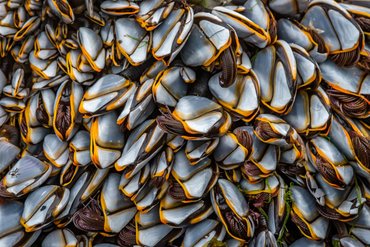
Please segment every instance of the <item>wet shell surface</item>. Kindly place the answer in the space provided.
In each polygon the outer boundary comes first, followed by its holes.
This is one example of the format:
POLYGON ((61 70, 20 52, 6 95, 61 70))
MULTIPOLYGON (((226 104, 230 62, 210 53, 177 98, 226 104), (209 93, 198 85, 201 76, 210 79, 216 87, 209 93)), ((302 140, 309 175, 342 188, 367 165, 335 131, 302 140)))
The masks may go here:
POLYGON ((370 0, 32 0, 0 0, 0 247, 129 247, 133 246, 208 247, 266 247, 326 247, 370 247, 370 0))

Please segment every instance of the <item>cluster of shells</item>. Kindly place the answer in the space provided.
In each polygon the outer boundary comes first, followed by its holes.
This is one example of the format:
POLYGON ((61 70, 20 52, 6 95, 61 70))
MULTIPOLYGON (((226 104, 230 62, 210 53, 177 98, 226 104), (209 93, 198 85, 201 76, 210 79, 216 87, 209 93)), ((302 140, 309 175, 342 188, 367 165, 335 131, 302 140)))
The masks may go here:
POLYGON ((0 0, 0 246, 175 246, 295 246, 339 246, 358 247, 370 245, 370 2, 366 0, 349 1, 319 0, 239 0, 229 1, 205 0, 136 0, 0 0))

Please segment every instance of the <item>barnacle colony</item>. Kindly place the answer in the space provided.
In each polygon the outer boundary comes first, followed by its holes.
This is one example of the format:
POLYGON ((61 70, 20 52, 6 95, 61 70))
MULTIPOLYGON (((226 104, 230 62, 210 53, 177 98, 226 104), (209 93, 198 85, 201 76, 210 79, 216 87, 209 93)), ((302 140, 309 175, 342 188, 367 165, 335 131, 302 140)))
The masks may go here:
POLYGON ((370 246, 370 3, 366 0, 204 0, 0 0, 0 246, 182 246, 186 247, 199 246, 370 246))

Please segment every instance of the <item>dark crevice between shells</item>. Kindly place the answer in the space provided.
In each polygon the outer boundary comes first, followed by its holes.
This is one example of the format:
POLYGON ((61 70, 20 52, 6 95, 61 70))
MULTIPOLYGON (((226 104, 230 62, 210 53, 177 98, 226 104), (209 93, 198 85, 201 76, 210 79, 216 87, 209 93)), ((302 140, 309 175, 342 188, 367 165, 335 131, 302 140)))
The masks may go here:
POLYGON ((271 12, 272 11, 268 10, 270 18, 270 26, 268 31, 270 36, 271 43, 275 42, 277 37, 277 22, 275 18, 271 12))
POLYGON ((219 205, 220 210, 228 210, 229 208, 227 204, 223 195, 222 194, 221 189, 217 186, 214 188, 215 192, 215 197, 218 207, 219 205))
POLYGON ((138 83, 140 79, 140 78, 143 74, 154 62, 155 61, 153 57, 149 58, 151 59, 148 59, 142 64, 138 66, 129 66, 128 68, 121 72, 121 75, 133 82, 138 83))
MULTIPOLYGON (((267 219, 264 215, 260 214, 257 219, 258 221, 259 228, 259 232, 266 230, 268 230, 268 224, 267 219)), ((256 236, 258 235, 257 233, 256 236)))
POLYGON ((158 176, 154 176, 156 177, 152 177, 149 182, 149 186, 159 188, 163 185, 165 181, 166 181, 165 176, 160 177, 158 176))
POLYGON ((70 164, 70 166, 65 173, 60 176, 62 176, 61 179, 62 184, 65 184, 63 185, 70 183, 74 177, 74 176, 78 169, 78 167, 72 164, 71 166, 70 164))
POLYGON ((55 0, 56 4, 63 14, 68 15, 68 17, 70 13, 69 12, 69 7, 71 6, 67 5, 69 4, 60 0, 56 0, 56 2, 55 0))
MULTIPOLYGON (((133 172, 136 166, 137 165, 131 164, 126 166, 125 165, 123 172, 124 170, 124 174, 129 174, 133 172)), ((141 152, 142 154, 141 153, 141 157, 142 158, 138 157, 138 160, 142 160, 144 157, 145 159, 144 154, 146 153, 141 152)))
POLYGON ((212 10, 208 8, 205 7, 207 6, 202 6, 198 5, 200 1, 201 2, 203 1, 195 0, 191 0, 188 2, 195 4, 191 6, 193 7, 192 8, 194 12, 194 14, 201 12, 211 13, 212 10))
POLYGON ((206 136, 210 138, 213 138, 221 136, 220 135, 220 127, 225 124, 226 120, 226 114, 223 110, 222 113, 222 118, 212 126, 208 133, 203 136, 206 136))
POLYGON ((336 230, 340 237, 343 237, 348 235, 348 231, 346 227, 345 223, 341 222, 333 222, 333 224, 336 230))
POLYGON ((19 142, 19 133, 16 127, 9 125, 3 125, 0 129, 0 140, 3 139, 7 140, 8 142, 12 143, 12 144, 17 146, 19 142))
POLYGON ((243 5, 248 1, 246 0, 232 0, 231 3, 235 5, 243 5))
POLYGON ((16 198, 16 196, 12 193, 8 192, 6 187, 3 185, 3 181, 0 181, 0 199, 3 198, 8 198, 13 199, 11 198, 16 198))
POLYGON ((92 198, 88 205, 85 206, 76 212, 73 217, 73 223, 75 227, 83 231, 87 231, 98 232, 104 231, 104 218, 103 213, 101 209, 97 200, 93 199, 92 198))
POLYGON ((370 116, 362 119, 360 119, 360 121, 363 125, 369 129, 370 129, 370 116))
MULTIPOLYGON (((170 65, 172 67, 186 67, 186 66, 183 61, 177 58, 173 60, 170 65)), ((183 72, 180 72, 181 76, 183 72)))
MULTIPOLYGON (((3 59, 0 59, 0 68, 4 74, 5 75, 11 75, 12 73, 14 64, 16 64, 12 55, 10 54, 12 53, 5 53, 7 54, 0 53, 0 57, 3 59)), ((3 51, 5 51, 4 49, 3 51)))
POLYGON ((325 42, 321 37, 315 30, 310 29, 306 30, 308 31, 314 41, 317 43, 318 47, 318 52, 323 53, 327 53, 328 51, 327 47, 325 46, 325 42))
POLYGON ((181 234, 183 230, 183 228, 173 228, 169 233, 158 242, 155 246, 158 247, 166 246, 167 247, 176 247, 181 246, 181 242, 177 243, 178 244, 172 242, 174 241, 175 242, 179 240, 180 239, 175 239, 181 234))
POLYGON ((76 150, 75 150, 71 148, 68 150, 70 150, 69 154, 69 158, 72 162, 74 165, 78 165, 80 165, 78 163, 76 164, 75 163, 74 157, 76 150))
POLYGON ((290 177, 302 176, 306 174, 306 170, 305 167, 301 166, 298 166, 298 164, 294 165, 294 166, 281 163, 280 163, 277 168, 280 171, 287 176, 290 177))
POLYGON ((208 86, 208 82, 212 75, 212 74, 200 68, 192 68, 195 70, 196 74, 196 80, 188 89, 188 95, 192 95, 210 98, 212 97, 212 95, 209 90, 208 86))

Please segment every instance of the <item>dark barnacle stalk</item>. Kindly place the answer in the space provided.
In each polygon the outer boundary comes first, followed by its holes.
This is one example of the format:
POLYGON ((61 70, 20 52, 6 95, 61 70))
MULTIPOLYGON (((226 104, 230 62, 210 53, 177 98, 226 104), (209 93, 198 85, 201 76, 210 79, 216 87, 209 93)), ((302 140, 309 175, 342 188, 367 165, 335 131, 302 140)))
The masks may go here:
POLYGON ((250 235, 249 232, 247 220, 248 219, 242 218, 234 213, 229 207, 226 202, 224 197, 221 192, 219 187, 215 187, 215 199, 219 207, 221 215, 224 217, 226 223, 229 230, 232 235, 237 237, 240 239, 244 239, 248 236, 250 235))
POLYGON ((184 191, 180 184, 174 181, 171 181, 170 184, 168 191, 169 195, 173 198, 177 200, 181 200, 182 201, 187 199, 184 191))
POLYGON ((234 49, 233 47, 229 47, 223 52, 222 53, 220 57, 220 62, 221 72, 222 70, 220 77, 220 85, 223 87, 227 87, 231 85, 235 80, 237 71, 236 66, 236 58, 235 54, 234 49))
POLYGON ((176 133, 182 134, 186 134, 186 131, 185 131, 181 122, 177 121, 172 115, 169 111, 169 108, 168 111, 164 112, 162 112, 162 115, 157 117, 156 121, 160 128, 169 133, 178 134, 176 133))
POLYGON ((353 131, 349 131, 349 134, 353 144, 355 152, 358 158, 366 167, 366 168, 370 168, 370 139, 363 136, 358 135, 357 133, 353 131))
POLYGON ((128 247, 132 246, 136 244, 136 229, 135 222, 131 221, 127 226, 120 231, 117 238, 117 242, 120 246, 124 247, 128 247))
POLYGON ((95 199, 91 199, 88 203, 87 205, 86 205, 75 213, 73 217, 73 223, 75 227, 83 231, 100 232, 104 231, 104 219, 103 214, 98 201, 95 199))

